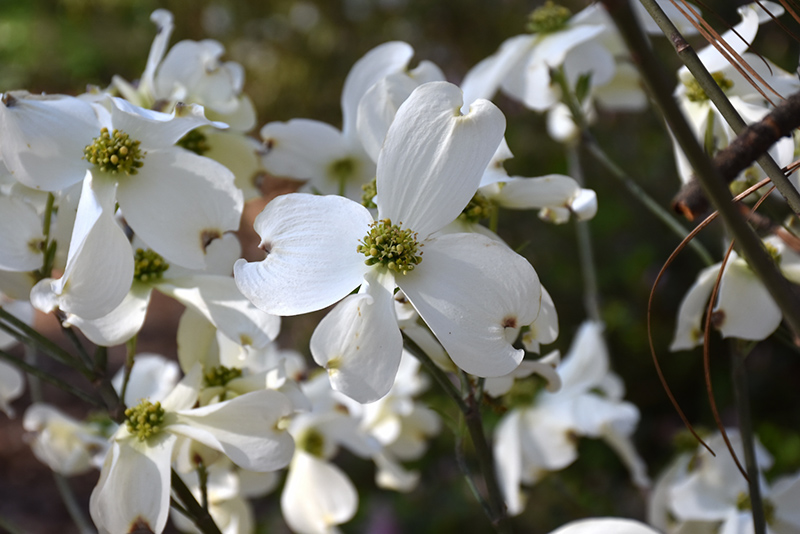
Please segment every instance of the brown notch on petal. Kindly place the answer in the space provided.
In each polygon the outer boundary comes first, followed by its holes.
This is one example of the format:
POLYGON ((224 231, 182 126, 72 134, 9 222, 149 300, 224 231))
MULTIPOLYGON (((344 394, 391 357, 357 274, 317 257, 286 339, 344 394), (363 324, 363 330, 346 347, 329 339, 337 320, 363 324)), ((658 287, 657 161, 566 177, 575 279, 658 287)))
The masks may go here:
POLYGON ((141 517, 137 517, 131 525, 128 534, 154 534, 154 532, 145 519, 141 517))
POLYGON ((271 150, 274 146, 275 144, 275 140, 271 138, 270 139, 266 139, 264 142, 264 146, 265 146, 267 151, 271 150))
POLYGON ((504 328, 516 328, 517 326, 517 318, 513 316, 508 316, 503 319, 502 323, 501 323, 504 328))
POLYGON ((10 93, 6 92, 7 93, 4 93, 1 99, 2 103, 7 107, 12 107, 17 103, 17 99, 12 95, 10 93))
POLYGON ((711 315, 711 323, 715 328, 719 330, 723 325, 726 317, 724 310, 716 310, 711 315))
POLYGON ((213 229, 206 229, 201 234, 201 244, 204 251, 206 251, 207 248, 213 240, 221 237, 221 233, 217 230, 213 229))
POLYGON ((262 250, 268 255, 271 253, 272 245, 272 243, 268 241, 263 241, 259 246, 258 248, 262 250))

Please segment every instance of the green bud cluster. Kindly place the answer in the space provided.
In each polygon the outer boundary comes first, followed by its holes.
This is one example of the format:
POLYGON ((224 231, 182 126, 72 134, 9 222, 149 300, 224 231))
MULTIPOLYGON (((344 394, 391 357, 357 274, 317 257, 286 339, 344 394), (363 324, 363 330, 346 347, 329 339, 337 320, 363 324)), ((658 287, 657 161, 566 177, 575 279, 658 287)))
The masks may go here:
POLYGON ((483 220, 489 219, 493 214, 496 209, 495 204, 490 200, 477 191, 476 193, 459 216, 459 218, 471 223, 477 223, 483 220))
MULTIPOLYGON (((686 89, 686 95, 687 99, 693 102, 701 102, 706 101, 709 99, 707 95, 696 79, 692 77, 690 80, 682 82, 686 89)), ((719 87, 725 92, 726 92, 734 86, 733 82, 724 76, 724 74, 720 72, 716 72, 712 74, 712 76, 719 87)))
POLYGON ((132 140, 125 132, 115 129, 110 134, 107 128, 103 128, 100 135, 92 140, 94 141, 85 147, 83 158, 95 165, 102 171, 114 174, 123 173, 134 176, 143 165, 142 161, 146 153, 140 149, 140 141, 132 140))
POLYGON ((764 245, 769 255, 775 262, 779 264, 781 259, 781 254, 778 248, 771 243, 765 242, 764 245))
POLYGON ((531 406, 541 390, 545 389, 547 383, 545 379, 538 375, 534 375, 524 379, 515 380, 510 390, 503 396, 502 401, 504 406, 509 409, 520 407, 527 407, 531 406))
POLYGON ((149 249, 145 250, 140 248, 135 251, 134 266, 134 279, 141 282, 150 282, 162 278, 164 272, 169 268, 169 264, 157 253, 149 249))
POLYGON ((215 367, 205 373, 204 378, 206 387, 220 387, 224 386, 233 379, 238 378, 242 376, 242 370, 238 368, 229 368, 222 365, 215 367))
POLYGON ((390 218, 374 222, 368 235, 364 237, 357 249, 358 253, 363 253, 367 258, 365 263, 370 266, 380 264, 396 273, 406 274, 414 269, 422 260, 422 251, 417 256, 417 251, 420 246, 417 240, 417 234, 409 229, 401 229, 399 225, 392 225, 390 218))
POLYGON ((542 33, 540 34, 552 33, 561 30, 565 27, 567 22, 572 15, 571 11, 566 7, 558 5, 551 1, 548 1, 542 6, 536 9, 530 14, 527 26, 527 30, 531 33, 542 33))
POLYGON ((377 187, 376 178, 373 178, 371 181, 362 185, 362 197, 361 204, 367 208, 377 208, 377 206, 373 200, 377 194, 377 187))
POLYGON ((165 410, 161 407, 160 402, 152 403, 148 400, 143 400, 136 406, 125 410, 127 428, 130 433, 137 436, 140 441, 144 441, 160 432, 164 423, 165 415, 165 410))
POLYGON ((210 145, 208 144, 207 137, 198 129, 194 129, 184 135, 181 139, 177 141, 176 145, 202 156, 210 149, 210 145))

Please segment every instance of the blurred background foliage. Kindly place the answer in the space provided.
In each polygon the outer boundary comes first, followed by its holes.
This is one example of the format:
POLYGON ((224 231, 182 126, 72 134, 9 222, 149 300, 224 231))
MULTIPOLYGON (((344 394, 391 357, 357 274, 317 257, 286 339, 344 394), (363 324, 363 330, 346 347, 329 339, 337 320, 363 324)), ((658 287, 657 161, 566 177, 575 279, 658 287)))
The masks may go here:
MULTIPOLYGON (((148 15, 159 6, 175 13, 173 41, 215 39, 225 44, 228 58, 246 67, 246 92, 256 104, 260 125, 303 116, 341 126, 339 96, 346 74, 355 61, 374 46, 389 40, 405 40, 416 49, 416 60, 431 59, 457 84, 472 65, 495 51, 503 40, 522 32, 528 14, 541 2, 462 0, 273 0, 269 2, 117 0, 3 0, 0 5, 0 90, 25 89, 35 92, 78 94, 89 84, 106 87, 115 73, 133 81, 141 75, 155 31, 148 15)), ((635 441, 654 478, 674 452, 673 437, 683 428, 657 379, 649 353, 645 322, 647 299, 656 274, 678 240, 589 156, 582 156, 586 184, 597 191, 600 209, 590 224, 599 282, 602 312, 614 368, 627 384, 627 396, 643 413, 635 441)), ((454 462, 452 433, 446 427, 417 466, 424 471, 419 489, 406 496, 374 489, 372 465, 343 453, 341 463, 360 488, 361 504, 357 518, 342 529, 346 532, 488 532, 484 516, 465 485, 454 462)), ((579 460, 568 469, 549 475, 532 490, 526 512, 513 522, 519 532, 547 532, 569 520, 583 516, 616 515, 643 518, 646 497, 633 488, 618 458, 603 443, 583 440, 579 460)), ((585 313, 574 225, 553 226, 540 222, 533 213, 503 212, 498 232, 530 259, 554 299, 560 316, 561 335, 554 347, 565 353, 585 313)), ((775 473, 800 469, 800 419, 793 387, 800 370, 797 351, 787 343, 770 341, 759 344, 749 358, 755 419, 765 445, 777 458, 775 473)), ((652 110, 633 115, 601 113, 594 129, 604 148, 639 184, 666 207, 679 186, 670 140, 658 116, 652 110)), ((703 264, 688 250, 672 265, 659 287, 653 311, 655 343, 667 378, 691 422, 713 427, 702 375, 701 351, 667 353, 678 305, 703 264)), ((516 157, 505 165, 511 175, 532 176, 567 172, 566 150, 547 136, 544 118, 499 95, 496 101, 508 118, 508 143, 516 157)), ((772 22, 761 29, 755 48, 790 72, 796 70, 798 44, 772 22)), ((726 424, 735 425, 725 344, 715 337, 711 365, 716 397, 726 424)), ((743 2, 721 0, 706 3, 706 17, 720 32, 739 20, 734 8, 743 2)), ((279 513, 278 492, 257 503, 261 532, 286 532, 279 513)), ((669 71, 677 70, 678 61, 666 40, 658 37, 654 44, 669 71)), ((710 227, 700 239, 719 258, 723 234, 720 227, 710 227)), ((309 339, 311 322, 287 321, 285 327, 301 329, 282 339, 309 339)), ((426 397, 449 416, 453 411, 434 390, 426 397)), ((576 12, 587 4, 583 1, 564 2, 576 12)), ((81 498, 86 500, 94 482, 89 476, 81 498)), ((781 20, 797 34, 796 25, 787 15, 781 20)), ((488 414, 489 427, 501 414, 488 414)), ((4 498, 3 509, 15 504, 4 498)))

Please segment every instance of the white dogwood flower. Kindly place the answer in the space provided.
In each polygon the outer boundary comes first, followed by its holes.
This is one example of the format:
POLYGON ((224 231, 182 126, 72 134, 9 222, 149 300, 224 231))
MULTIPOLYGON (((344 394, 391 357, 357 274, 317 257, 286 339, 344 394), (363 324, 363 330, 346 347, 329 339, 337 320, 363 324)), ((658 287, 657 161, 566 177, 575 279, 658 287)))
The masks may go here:
POLYGON ((468 115, 460 115, 461 94, 458 88, 442 81, 419 86, 400 108, 384 142, 377 165, 378 221, 361 205, 342 197, 293 194, 275 198, 257 218, 255 224, 267 259, 253 264, 239 259, 233 270, 241 292, 267 313, 293 315, 318 310, 347 297, 318 325, 310 344, 315 361, 327 368, 335 387, 362 403, 376 400, 390 390, 400 361, 402 340, 393 308, 393 290, 399 286, 459 367, 472 374, 490 376, 506 374, 518 365, 524 352, 510 345, 522 326, 532 323, 540 310, 541 288, 535 272, 527 261, 497 241, 477 234, 433 235, 458 216, 476 190, 482 174, 503 135, 504 118, 497 108, 487 101, 475 101, 468 115), (346 296, 360 285, 360 293, 346 296), (467 318, 462 310, 475 310, 467 318))
POLYGON ((171 466, 174 446, 180 437, 196 441, 227 456, 240 467, 256 471, 270 471, 286 467, 294 453, 294 442, 278 423, 292 411, 290 400, 278 392, 266 390, 249 393, 228 401, 193 409, 202 377, 200 366, 196 366, 162 402, 153 403, 146 399, 125 411, 126 421, 114 435, 97 485, 91 495, 90 512, 95 525, 103 532, 129 532, 135 527, 148 529, 157 534, 164 530, 169 510, 171 466))

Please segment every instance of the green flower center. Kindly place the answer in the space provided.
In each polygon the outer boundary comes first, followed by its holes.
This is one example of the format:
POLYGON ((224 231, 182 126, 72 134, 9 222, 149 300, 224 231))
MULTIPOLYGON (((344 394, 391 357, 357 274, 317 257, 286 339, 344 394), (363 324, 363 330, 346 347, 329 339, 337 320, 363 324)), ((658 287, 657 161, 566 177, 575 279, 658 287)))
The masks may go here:
POLYGON ((422 260, 422 251, 417 256, 417 251, 421 246, 417 241, 417 234, 409 229, 401 229, 399 225, 392 225, 390 218, 372 222, 370 233, 363 240, 356 250, 367 257, 365 263, 370 266, 379 264, 396 273, 406 274, 414 269, 422 260))
POLYGON ((535 375, 527 378, 515 381, 511 389, 502 398, 503 405, 510 409, 518 407, 527 407, 532 405, 541 390, 545 389, 547 382, 544 378, 538 375, 535 375))
POLYGON ((110 134, 107 128, 103 128, 100 135, 93 139, 93 142, 85 147, 83 158, 98 167, 101 171, 113 174, 124 173, 128 175, 135 175, 142 166, 142 161, 146 153, 140 149, 140 141, 132 140, 125 132, 115 129, 110 134))
MULTIPOLYGON (((749 494, 742 492, 737 496, 737 509, 741 511, 752 511, 752 503, 749 494)), ((770 524, 774 521, 775 515, 775 505, 767 499, 763 499, 764 514, 766 522, 770 524)))
POLYGON ((322 457, 324 450, 325 439, 321 433, 315 429, 308 429, 297 438, 296 443, 297 448, 317 457, 322 457))
POLYGON ((127 428, 130 433, 137 436, 140 441, 144 441, 160 432, 165 419, 165 411, 161 406, 159 401, 154 404, 147 400, 143 400, 137 406, 127 409, 125 412, 127 428))
POLYGON ((377 194, 377 187, 376 178, 373 178, 371 181, 362 185, 362 197, 361 204, 367 208, 377 208, 377 206, 374 202, 374 199, 377 194))
POLYGON ((479 192, 476 193, 459 216, 459 218, 471 223, 476 223, 490 218, 497 207, 487 198, 479 192))
POLYGON ((548 1, 542 6, 536 9, 529 15, 529 19, 527 25, 527 30, 531 33, 543 33, 541 34, 552 33, 561 30, 565 27, 567 22, 572 15, 571 11, 566 7, 558 5, 551 1, 548 1))
POLYGON ((337 160, 330 164, 328 168, 329 175, 337 181, 341 182, 345 181, 354 175, 356 170, 356 162, 351 158, 342 158, 344 159, 337 160))
POLYGON ((140 248, 135 251, 134 266, 134 279, 141 282, 150 282, 162 278, 164 272, 169 268, 169 264, 157 253, 149 249, 145 250, 140 248))
MULTIPOLYGON (((682 82, 686 89, 686 97, 693 102, 701 102, 706 101, 709 99, 707 95, 695 78, 692 77, 689 81, 682 82)), ((721 89, 726 92, 734 86, 733 82, 725 77, 723 73, 719 72, 714 72, 712 76, 721 89)))
POLYGON ((777 247, 770 243, 763 243, 769 255, 775 262, 779 264, 781 259, 781 253, 777 247))
POLYGON ((207 137, 198 129, 194 129, 184 135, 181 139, 177 141, 176 145, 202 156, 210 149, 210 147, 207 141, 207 137))
POLYGON ((242 376, 242 370, 237 368, 230 368, 223 366, 217 366, 205 373, 204 378, 206 387, 220 387, 224 386, 233 379, 238 378, 242 376))

